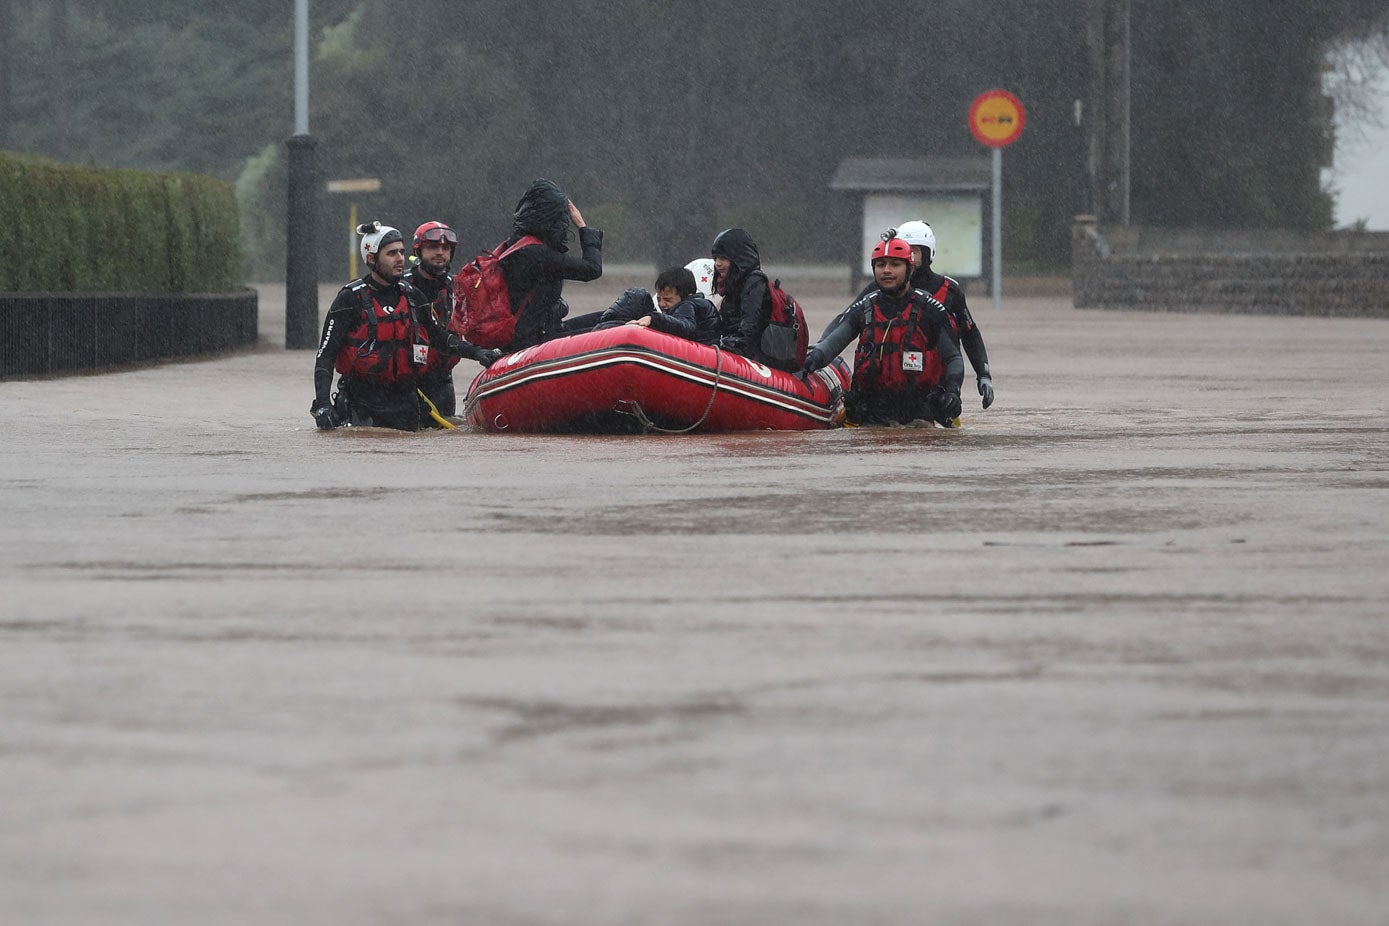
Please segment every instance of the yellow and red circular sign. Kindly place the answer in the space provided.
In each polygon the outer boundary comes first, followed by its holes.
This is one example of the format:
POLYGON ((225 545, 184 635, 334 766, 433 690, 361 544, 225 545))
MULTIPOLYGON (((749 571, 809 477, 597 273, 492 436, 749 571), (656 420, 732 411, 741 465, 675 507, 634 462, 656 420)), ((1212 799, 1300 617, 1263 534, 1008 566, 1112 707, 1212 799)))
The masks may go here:
POLYGON ((974 100, 969 112, 969 126, 974 137, 984 145, 996 148, 1006 147, 1016 141, 1023 131, 1025 120, 1025 113, 1021 100, 1007 91, 995 89, 982 93, 974 100))

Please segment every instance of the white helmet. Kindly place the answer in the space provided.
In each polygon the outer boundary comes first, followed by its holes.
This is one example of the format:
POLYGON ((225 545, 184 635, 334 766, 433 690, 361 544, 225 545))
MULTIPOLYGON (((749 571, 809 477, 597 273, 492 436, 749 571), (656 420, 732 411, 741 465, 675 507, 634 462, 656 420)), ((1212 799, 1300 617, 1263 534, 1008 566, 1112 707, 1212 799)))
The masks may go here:
POLYGON ((930 225, 923 221, 914 220, 903 223, 897 230, 896 236, 914 246, 922 247, 926 251, 927 262, 933 261, 936 253, 936 237, 930 225))
POLYGON ((712 258, 697 258, 686 265, 685 269, 689 270, 693 275, 695 279, 696 290, 708 298, 713 298, 715 268, 712 258))
POLYGON ((360 255, 369 268, 371 264, 369 257, 376 254, 382 247, 397 241, 403 241, 403 236, 398 229, 383 225, 378 221, 358 225, 356 232, 362 236, 360 243, 360 255))

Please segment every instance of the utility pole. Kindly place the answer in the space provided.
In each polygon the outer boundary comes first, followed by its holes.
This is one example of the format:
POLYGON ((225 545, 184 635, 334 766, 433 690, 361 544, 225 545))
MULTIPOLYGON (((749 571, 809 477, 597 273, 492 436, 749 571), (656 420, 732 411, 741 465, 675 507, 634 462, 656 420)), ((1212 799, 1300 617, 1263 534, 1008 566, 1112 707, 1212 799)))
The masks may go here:
POLYGON ((1089 178, 1091 209, 1101 225, 1130 225, 1131 163, 1131 0, 1088 0, 1086 35, 1089 50, 1091 79, 1088 96, 1087 145, 1087 173, 1089 178))
MULTIPOLYGON (((70 123, 70 111, 67 87, 67 77, 70 66, 69 59, 68 36, 69 17, 67 0, 55 0, 50 10, 50 40, 49 83, 50 114, 53 126, 52 147, 57 159, 64 160, 70 157, 68 127, 70 123)), ((11 28, 11 23, 7 22, 2 25, 7 29, 11 28)))
POLYGON ((13 112, 12 67, 13 45, 11 37, 14 18, 12 0, 0 0, 0 149, 9 148, 13 112))

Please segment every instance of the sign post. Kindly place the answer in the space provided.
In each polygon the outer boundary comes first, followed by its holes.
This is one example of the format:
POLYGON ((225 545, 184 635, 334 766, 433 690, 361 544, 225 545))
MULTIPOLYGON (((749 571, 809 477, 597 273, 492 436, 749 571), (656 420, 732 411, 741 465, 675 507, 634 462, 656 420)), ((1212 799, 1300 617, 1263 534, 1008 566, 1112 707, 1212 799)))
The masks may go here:
POLYGON ((971 132, 978 141, 992 149, 992 195, 991 286, 994 308, 999 310, 1001 303, 1002 237, 1001 233, 1002 213, 1001 206, 1002 184, 1002 149, 1019 139, 1025 124, 1025 111, 1020 100, 1008 91, 993 89, 980 94, 973 102, 969 111, 969 124, 971 132))
MULTIPOLYGON (((381 183, 378 178, 328 180, 325 187, 327 193, 370 193, 380 191, 381 183)), ((357 204, 355 200, 350 203, 349 222, 349 280, 356 280, 358 271, 357 256, 356 228, 358 224, 357 204)))

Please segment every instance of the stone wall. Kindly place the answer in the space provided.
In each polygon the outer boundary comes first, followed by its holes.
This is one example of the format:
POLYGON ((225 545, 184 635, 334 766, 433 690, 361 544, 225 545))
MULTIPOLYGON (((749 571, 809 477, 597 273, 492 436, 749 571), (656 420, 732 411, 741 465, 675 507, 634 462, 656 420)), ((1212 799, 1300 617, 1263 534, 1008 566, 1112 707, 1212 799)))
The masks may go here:
POLYGON ((1091 218, 1081 216, 1073 227, 1073 302, 1077 308, 1116 308, 1166 311, 1376 317, 1389 318, 1389 233, 1367 232, 1316 233, 1100 228, 1091 218))
POLYGON ((251 288, 232 293, 191 295, 78 293, 0 294, 0 378, 72 372, 209 353, 250 345, 257 341, 257 294, 251 288))

